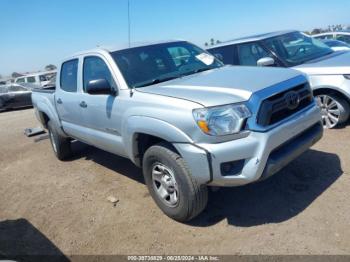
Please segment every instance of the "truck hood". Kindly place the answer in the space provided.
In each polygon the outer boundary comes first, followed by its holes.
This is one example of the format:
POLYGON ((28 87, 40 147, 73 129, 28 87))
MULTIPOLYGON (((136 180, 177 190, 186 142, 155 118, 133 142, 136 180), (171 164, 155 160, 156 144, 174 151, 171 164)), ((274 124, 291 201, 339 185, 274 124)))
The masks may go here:
POLYGON ((293 68, 309 75, 333 75, 350 74, 350 51, 338 51, 331 54, 318 59, 314 60, 308 62, 295 67, 293 68))
POLYGON ((225 66, 223 67, 184 77, 158 84, 150 86, 139 88, 137 90, 144 92, 178 98, 192 101, 207 107, 212 106, 243 102, 248 100, 253 93, 260 90, 290 79, 301 74, 295 70, 276 68, 262 68, 254 67, 232 66, 225 66))

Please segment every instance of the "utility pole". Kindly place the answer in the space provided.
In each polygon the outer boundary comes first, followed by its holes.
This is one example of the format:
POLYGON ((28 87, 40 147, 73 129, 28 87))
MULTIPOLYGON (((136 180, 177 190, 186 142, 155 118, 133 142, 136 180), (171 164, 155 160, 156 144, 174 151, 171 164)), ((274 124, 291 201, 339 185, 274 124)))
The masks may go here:
POLYGON ((128 38, 129 48, 131 47, 130 32, 130 0, 128 0, 128 38))

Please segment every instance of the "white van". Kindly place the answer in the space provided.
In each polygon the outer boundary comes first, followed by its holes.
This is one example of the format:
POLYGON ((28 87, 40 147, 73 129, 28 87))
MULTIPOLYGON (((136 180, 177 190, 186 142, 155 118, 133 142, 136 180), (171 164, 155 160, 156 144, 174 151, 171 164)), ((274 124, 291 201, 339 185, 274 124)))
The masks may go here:
POLYGON ((15 81, 15 83, 20 84, 28 83, 29 84, 37 85, 41 87, 47 84, 48 84, 52 77, 54 77, 56 74, 56 70, 52 70, 54 71, 39 72, 39 73, 30 74, 16 78, 15 81))

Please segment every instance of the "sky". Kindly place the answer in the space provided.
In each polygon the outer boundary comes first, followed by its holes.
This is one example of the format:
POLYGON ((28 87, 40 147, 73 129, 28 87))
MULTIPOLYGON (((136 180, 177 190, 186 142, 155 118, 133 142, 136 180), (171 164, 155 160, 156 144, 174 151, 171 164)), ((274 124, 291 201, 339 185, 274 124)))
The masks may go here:
MULTIPOLYGON (((132 42, 141 42, 174 39, 184 39, 201 46, 212 38, 223 41, 253 34, 287 29, 308 30, 335 24, 350 24, 349 10, 350 6, 350 0, 242 0, 130 0, 130 34, 132 42)), ((61 59, 73 53, 101 45, 107 46, 124 44, 128 43, 128 0, 19 0, 0 0, 0 75, 9 75, 13 72, 27 72, 43 70, 46 65, 53 64, 58 65, 61 59)))

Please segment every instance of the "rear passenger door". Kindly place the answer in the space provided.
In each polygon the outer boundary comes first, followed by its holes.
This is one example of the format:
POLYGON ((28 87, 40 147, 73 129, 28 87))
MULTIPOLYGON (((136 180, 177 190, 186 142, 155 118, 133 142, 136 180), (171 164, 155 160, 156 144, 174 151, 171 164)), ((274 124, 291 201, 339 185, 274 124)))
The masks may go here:
POLYGON ((59 88, 56 89, 55 96, 55 101, 58 114, 63 128, 66 133, 75 138, 80 138, 81 121, 81 108, 79 104, 80 100, 80 95, 78 92, 78 69, 79 59, 77 58, 65 62, 62 64, 59 77, 59 88))

